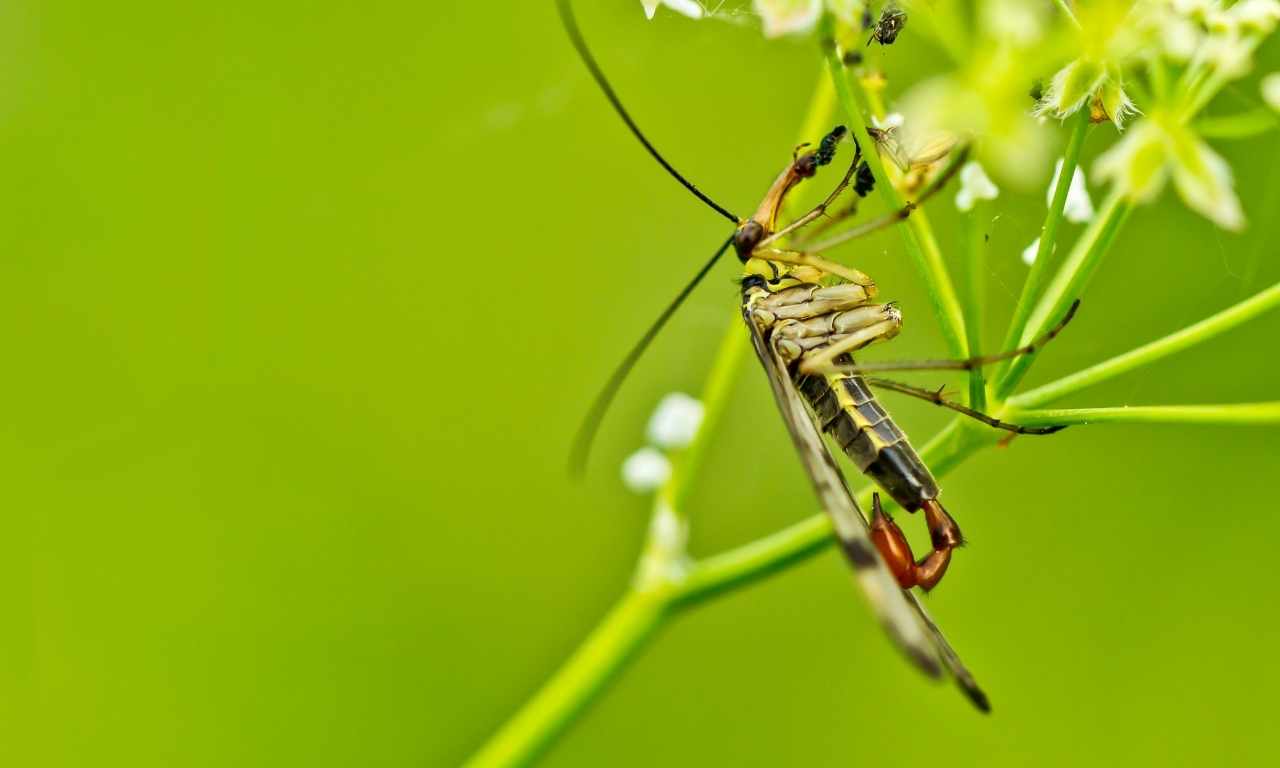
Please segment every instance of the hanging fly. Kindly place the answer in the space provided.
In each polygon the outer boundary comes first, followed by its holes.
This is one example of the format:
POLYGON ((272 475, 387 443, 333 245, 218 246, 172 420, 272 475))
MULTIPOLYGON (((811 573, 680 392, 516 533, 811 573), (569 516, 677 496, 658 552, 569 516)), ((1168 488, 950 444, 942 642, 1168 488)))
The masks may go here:
MULTIPOLYGON (((962 146, 928 162, 948 160, 906 206, 816 243, 788 244, 794 237, 821 218, 826 226, 856 214, 856 204, 832 215, 829 208, 850 186, 859 198, 876 183, 862 157, 861 143, 843 125, 831 129, 810 152, 799 146, 749 218, 740 219, 689 182, 662 157, 626 111, 586 45, 567 0, 557 0, 568 35, 602 91, 633 134, 668 173, 712 209, 735 224, 733 232, 659 316, 615 370, 590 409, 576 439, 570 462, 580 472, 601 419, 625 376, 677 308, 731 246, 742 265, 741 312, 754 349, 769 382, 778 407, 819 500, 831 519, 843 552, 888 634, 918 667, 934 677, 947 670, 978 709, 989 710, 987 698, 910 588, 936 588, 964 540, 958 525, 939 501, 940 490, 930 471, 871 390, 879 388, 911 395, 1015 434, 1048 434, 1057 427, 1028 427, 1007 423, 929 390, 864 374, 896 370, 964 370, 1037 351, 1070 321, 1075 305, 1053 329, 1023 348, 969 359, 857 363, 852 354, 870 345, 892 339, 901 331, 902 315, 896 304, 877 302, 879 288, 867 274, 820 255, 831 247, 904 220, 919 205, 947 184, 967 158, 962 146), (930 551, 917 560, 900 528, 885 512, 876 494, 870 520, 861 512, 822 437, 825 432, 880 489, 908 512, 922 511, 930 539, 930 551), (817 206, 785 225, 778 225, 784 202, 795 187, 832 163, 842 144, 852 144, 852 158, 839 182, 817 206)), ((882 33, 892 42, 905 19, 904 14, 882 33)))

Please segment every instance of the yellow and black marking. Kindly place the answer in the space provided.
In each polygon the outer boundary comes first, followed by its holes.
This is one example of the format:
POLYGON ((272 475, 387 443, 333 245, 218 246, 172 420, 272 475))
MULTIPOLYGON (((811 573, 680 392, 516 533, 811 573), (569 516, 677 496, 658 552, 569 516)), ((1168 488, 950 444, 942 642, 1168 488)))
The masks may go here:
MULTIPOLYGON (((871 478, 899 504, 910 511, 918 510, 923 502, 938 497, 939 489, 935 480, 902 431, 879 403, 862 377, 858 375, 828 373, 811 375, 795 374, 797 388, 805 397, 823 428, 862 472, 871 478)), ((840 362, 852 363, 851 357, 846 355, 840 362)))
MULTIPOLYGON (((901 322, 895 306, 872 304, 875 290, 852 284, 821 285, 811 268, 769 264, 753 258, 742 283, 742 311, 755 351, 772 389, 777 406, 821 504, 830 517, 843 552, 888 634, 922 671, 936 677, 944 668, 979 710, 990 711, 987 697, 911 590, 904 590, 874 544, 868 523, 849 490, 845 480, 822 439, 818 426, 837 437, 855 432, 866 437, 840 443, 846 452, 855 451, 866 460, 858 466, 869 474, 879 472, 886 490, 900 487, 903 501, 938 491, 935 482, 902 433, 876 401, 860 376, 845 374, 808 374, 800 372, 802 356, 830 344, 857 338, 859 328, 874 328, 888 316, 892 330, 901 322), (797 386, 807 386, 812 394, 802 395, 797 386)), ((897 331, 880 331, 866 343, 889 337, 897 331)))

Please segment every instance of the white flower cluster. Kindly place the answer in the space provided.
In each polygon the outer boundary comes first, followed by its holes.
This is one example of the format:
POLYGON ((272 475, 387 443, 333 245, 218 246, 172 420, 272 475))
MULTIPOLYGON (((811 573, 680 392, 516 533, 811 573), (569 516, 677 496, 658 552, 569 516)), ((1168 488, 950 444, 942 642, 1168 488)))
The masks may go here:
POLYGON ((649 493, 662 486, 670 477, 672 470, 671 462, 665 451, 678 450, 688 446, 694 438, 703 420, 704 408, 700 401, 683 393, 676 392, 668 395, 660 401, 648 423, 647 436, 650 443, 629 456, 622 464, 622 478, 625 485, 635 493, 649 493))
POLYGON ((659 6, 665 6, 678 13, 694 19, 701 19, 704 15, 704 8, 694 0, 641 0, 647 19, 653 19, 659 6))
MULTIPOLYGON (((1153 102, 1147 110, 1149 114, 1122 140, 1099 157, 1094 168, 1096 179, 1109 181, 1133 202, 1153 201, 1170 180, 1185 204, 1226 230, 1239 230, 1245 224, 1242 207, 1233 187, 1233 177, 1228 163, 1196 132, 1194 118, 1230 82, 1251 72, 1253 54, 1264 39, 1280 25, 1280 0, 1242 0, 1229 5, 1218 0, 1146 0, 1134 6, 1131 24, 1156 43, 1134 58, 1160 77, 1153 77, 1153 102), (1166 73, 1169 68, 1182 73, 1178 78, 1166 73)), ((1267 100, 1267 81, 1263 79, 1263 98, 1267 100)))
POLYGON ((1271 33, 1280 21, 1280 0, 1241 0, 1229 6, 1218 0, 1148 0, 1135 8, 1139 25, 1153 34, 1158 41, 1164 54, 1171 60, 1198 66, 1209 66, 1229 78, 1236 78, 1248 73, 1252 67, 1251 57, 1257 39, 1271 33))

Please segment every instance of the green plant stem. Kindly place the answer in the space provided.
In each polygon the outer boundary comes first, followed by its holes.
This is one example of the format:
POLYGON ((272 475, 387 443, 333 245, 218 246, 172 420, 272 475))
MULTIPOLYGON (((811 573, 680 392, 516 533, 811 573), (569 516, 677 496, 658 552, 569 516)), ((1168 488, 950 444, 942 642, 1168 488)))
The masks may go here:
POLYGON ((1054 0, 1055 3, 1067 18, 1069 19, 1076 29, 1081 29, 1081 26, 1070 5, 1066 0, 1054 0))
POLYGON ((703 420, 693 441, 676 462, 671 477, 659 492, 659 497, 664 500, 677 515, 683 516, 693 480, 701 470, 711 438, 720 422, 749 347, 747 336, 743 331, 741 315, 735 311, 724 334, 702 393, 701 401, 704 407, 703 420))
MULTIPOLYGON (((1088 110, 1083 109, 1075 116, 1064 154, 1063 162, 1041 231, 1035 259, 1031 265, 1018 299, 1001 349, 1014 349, 1023 335, 1036 298, 1049 271, 1071 181, 1075 173, 1090 123, 1088 110)), ((1011 365, 1012 361, 999 365, 997 380, 1006 375, 1011 365)))
POLYGON ((1252 403, 1201 405, 1129 406, 1071 409, 1047 409, 1015 410, 1008 412, 1010 417, 1018 423, 1030 426, 1074 425, 1109 423, 1196 424, 1268 425, 1280 424, 1280 401, 1252 403))
MULTIPOLYGON (((962 305, 969 356, 982 355, 982 308, 985 304, 982 279, 985 274, 985 246, 987 235, 985 222, 989 221, 987 207, 983 201, 977 201, 972 211, 961 218, 964 232, 964 278, 963 282, 964 298, 962 305)), ((985 369, 980 365, 969 371, 969 406, 980 411, 986 411, 986 386, 985 369)))
MULTIPOLYGON (((1082 293, 1102 260, 1131 209, 1131 204, 1123 194, 1113 190, 1103 204, 1101 209, 1077 242, 1032 312, 1025 329, 1017 343, 1018 346, 1028 344, 1064 314, 1069 304, 1082 293)), ((1024 355, 1015 359, 996 387, 996 400, 1003 401, 1016 388, 1034 360, 1035 355, 1024 355)))
POLYGON ((1251 297, 1186 328, 1095 365, 1009 399, 1008 403, 1011 408, 1027 410, 1052 402, 1077 391, 1146 365, 1213 338, 1263 313, 1280 305, 1280 282, 1251 297))
MULTIPOLYGON (((950 353, 957 358, 968 356, 968 348, 964 328, 964 318, 953 286, 934 237, 923 216, 918 211, 904 220, 906 225, 898 227, 906 252, 925 283, 928 294, 950 353)), ((825 52, 830 78, 835 88, 836 98, 850 124, 850 128, 860 142, 868 138, 865 101, 859 102, 850 88, 848 74, 836 50, 832 35, 832 21, 829 15, 825 19, 820 34, 827 42, 825 52)), ((877 182, 875 186, 889 211, 902 210, 904 202, 893 184, 873 143, 873 149, 865 152, 864 156, 877 182)))
POLYGON ((661 591, 640 592, 631 590, 617 603, 572 655, 553 676, 465 765, 472 768, 525 765, 538 755, 566 726, 656 628, 666 608, 667 598, 661 591))

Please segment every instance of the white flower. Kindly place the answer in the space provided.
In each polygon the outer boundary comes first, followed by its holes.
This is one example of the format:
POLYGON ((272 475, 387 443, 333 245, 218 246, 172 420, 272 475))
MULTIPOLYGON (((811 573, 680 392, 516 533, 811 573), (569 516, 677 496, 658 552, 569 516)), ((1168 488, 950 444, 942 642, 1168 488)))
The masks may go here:
POLYGON ((1201 42, 1202 34, 1198 26, 1185 18, 1171 16, 1161 22, 1157 28, 1161 37, 1161 41, 1165 51, 1173 60, 1185 62, 1193 56, 1201 42))
POLYGON ((902 127, 905 121, 904 116, 898 112, 893 112, 885 115, 882 121, 877 115, 872 114, 871 119, 874 127, 880 130, 892 130, 902 127))
POLYGON ((660 401, 649 422, 647 432, 649 439, 657 446, 668 449, 677 449, 686 447, 694 438, 704 416, 704 409, 701 401, 679 392, 669 394, 660 401))
POLYGON ((1040 242, 1040 238, 1038 236, 1029 246, 1022 251, 1021 258, 1024 263, 1029 266, 1033 265, 1036 260, 1040 242))
POLYGON ((1147 202, 1153 199, 1163 187, 1167 176, 1166 158, 1160 128, 1155 120, 1145 120, 1119 142, 1098 158, 1094 166, 1095 176, 1099 180, 1109 179, 1127 194, 1130 199, 1139 202, 1147 202))
POLYGON ((1215 10, 1220 0, 1171 0, 1170 4, 1177 13, 1189 16, 1195 16, 1199 17, 1210 11, 1215 10))
POLYGON ((958 210, 965 212, 972 210, 978 200, 989 200, 994 199, 998 196, 999 190, 989 178, 980 164, 975 161, 969 161, 959 171, 960 187, 955 199, 955 203, 958 210))
POLYGON ((688 533, 687 524, 678 517, 668 504, 660 502, 650 522, 650 540, 652 545, 670 554, 682 553, 687 543, 688 533))
POLYGON ((776 37, 788 34, 802 34, 812 30, 820 18, 823 5, 822 0, 754 0, 754 8, 763 20, 763 30, 766 37, 776 37))
POLYGON ((647 590, 682 581, 687 575, 689 563, 686 551, 688 535, 688 523, 680 518, 666 502, 659 498, 650 524, 648 543, 640 559, 635 577, 636 589, 647 590))
POLYGON ((1280 73, 1273 73, 1264 77, 1261 82, 1261 89, 1263 100, 1273 109, 1280 112, 1280 73))
POLYGON ((1205 216, 1224 229, 1237 230, 1243 227, 1244 219, 1239 201, 1234 191, 1231 170, 1226 162, 1184 124, 1161 115, 1138 124, 1136 129, 1097 159, 1094 167, 1096 178, 1111 180, 1123 194, 1135 202, 1146 202, 1155 198, 1171 175, 1179 195, 1188 206, 1205 216))
POLYGON ((1254 47, 1234 31, 1228 33, 1213 34, 1208 37, 1201 49, 1201 55, 1224 76, 1230 79, 1242 77, 1252 69, 1252 52, 1254 47))
MULTIPOLYGON (((1085 176, 1078 164, 1074 171, 1068 190, 1064 208, 1064 218, 1073 223, 1083 223, 1092 219, 1094 215, 1094 209, 1087 189, 1085 176)), ((1054 173, 1046 194, 1046 205, 1051 205, 1054 192, 1059 180, 1064 160, 1060 159, 1056 161, 1054 173)))
POLYGON ((658 7, 664 5, 674 11, 693 19, 700 19, 705 14, 702 6, 694 0, 641 0, 647 19, 653 19, 658 7))
POLYGON ((1030 3, 1025 0, 988 0, 981 4, 980 10, 983 29, 994 39, 1011 42, 1023 48, 1038 43, 1043 36, 1044 23, 1043 4, 1030 3))
POLYGON ((625 460, 622 466, 622 479, 627 488, 636 493, 645 493, 653 491, 662 486, 669 478, 672 472, 671 462, 663 453, 651 447, 644 447, 634 453, 625 460))
POLYGON ((1263 34, 1269 34, 1280 20, 1280 0, 1242 0, 1226 10, 1226 14, 1242 27, 1263 34))
POLYGON ((1173 164, 1173 180, 1179 194, 1188 206, 1206 216, 1224 229, 1239 230, 1243 228, 1244 218, 1239 201, 1234 191, 1232 174, 1228 163, 1203 141, 1188 131, 1172 135, 1172 154, 1177 158, 1173 164))

